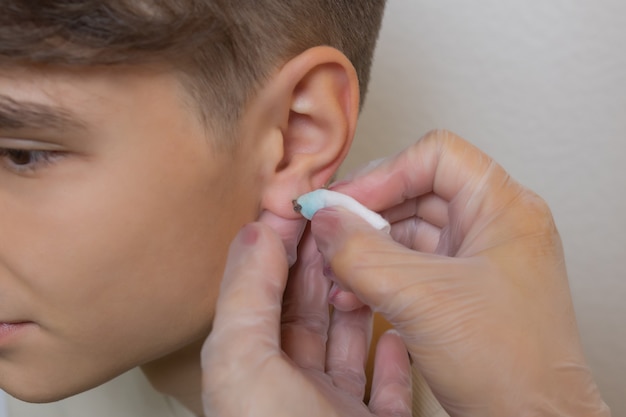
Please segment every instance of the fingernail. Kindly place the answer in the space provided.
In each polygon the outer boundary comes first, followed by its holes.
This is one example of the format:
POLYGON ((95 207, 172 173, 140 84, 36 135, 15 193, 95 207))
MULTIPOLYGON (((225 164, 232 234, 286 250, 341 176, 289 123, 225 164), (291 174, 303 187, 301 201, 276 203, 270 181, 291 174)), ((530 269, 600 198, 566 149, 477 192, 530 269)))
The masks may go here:
POLYGON ((337 209, 333 208, 325 208, 318 211, 315 215, 311 224, 311 230, 316 242, 318 249, 324 254, 328 254, 332 251, 332 247, 335 242, 338 231, 341 229, 341 220, 337 209))
POLYGON ((247 224, 239 231, 239 239, 241 243, 248 246, 254 245, 258 242, 259 234, 258 229, 252 224, 247 224))
POLYGON ((333 304, 338 294, 342 291, 340 287, 335 283, 334 282, 329 291, 328 298, 330 304, 333 304))
POLYGON ((369 231, 373 230, 371 225, 356 215, 340 207, 327 207, 317 211, 311 222, 311 231, 316 242, 318 249, 326 259, 330 259, 335 254, 336 250, 344 244, 345 239, 349 237, 349 231, 354 231, 364 227, 369 231))

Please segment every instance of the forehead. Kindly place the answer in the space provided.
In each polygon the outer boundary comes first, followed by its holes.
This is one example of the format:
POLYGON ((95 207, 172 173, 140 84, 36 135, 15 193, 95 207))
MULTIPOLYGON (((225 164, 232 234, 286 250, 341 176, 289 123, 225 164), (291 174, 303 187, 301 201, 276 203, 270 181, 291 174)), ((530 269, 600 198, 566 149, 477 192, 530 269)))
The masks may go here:
POLYGON ((78 68, 44 66, 0 67, 0 108, 6 117, 13 112, 27 118, 32 116, 33 121, 43 121, 47 119, 50 123, 71 125, 75 127, 104 122, 114 115, 133 114, 145 109, 174 112, 187 106, 187 100, 182 87, 175 73, 162 68, 131 66, 85 67, 78 68))

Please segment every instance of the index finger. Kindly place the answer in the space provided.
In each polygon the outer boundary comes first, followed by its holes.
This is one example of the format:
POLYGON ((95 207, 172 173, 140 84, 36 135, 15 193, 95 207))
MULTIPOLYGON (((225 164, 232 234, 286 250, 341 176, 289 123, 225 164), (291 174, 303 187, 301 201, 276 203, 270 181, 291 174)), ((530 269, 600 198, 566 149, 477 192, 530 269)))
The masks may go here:
POLYGON ((288 268, 285 258, 285 251, 278 235, 267 226, 261 223, 252 223, 243 227, 231 244, 213 320, 213 328, 205 346, 203 357, 209 356, 209 352, 216 351, 233 356, 248 357, 251 361, 257 352, 261 356, 266 357, 268 351, 280 352, 280 320, 282 299, 287 280, 288 268))
POLYGON ((351 180, 335 184, 332 189, 349 195, 374 211, 382 212, 399 206, 406 201, 430 194, 447 204, 447 215, 450 221, 456 221, 463 235, 478 217, 487 215, 498 209, 519 195, 520 188, 494 160, 464 139, 448 131, 438 130, 429 133, 401 153, 377 165, 370 172, 362 172, 351 180))
POLYGON ((483 186, 482 181, 488 172, 494 181, 508 178, 506 172, 487 155, 473 145, 453 133, 443 130, 436 130, 428 133, 414 144, 395 156, 376 164, 372 170, 360 173, 348 181, 341 181, 330 187, 334 190, 350 195, 372 210, 380 212, 400 204, 406 200, 431 193, 448 202, 453 201, 462 194, 470 194, 483 186))

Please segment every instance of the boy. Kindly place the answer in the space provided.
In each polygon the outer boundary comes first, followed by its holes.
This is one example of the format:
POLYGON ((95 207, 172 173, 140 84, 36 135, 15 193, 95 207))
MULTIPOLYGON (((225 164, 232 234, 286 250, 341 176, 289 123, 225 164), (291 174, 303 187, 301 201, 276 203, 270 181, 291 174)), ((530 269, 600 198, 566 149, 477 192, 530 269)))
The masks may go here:
POLYGON ((139 365, 156 390, 175 398, 197 416, 201 414, 199 351, 211 328, 212 314, 229 242, 240 227, 266 211, 284 218, 297 218, 290 200, 327 182, 344 158, 352 141, 360 103, 359 91, 364 92, 385 0, 240 0, 64 0, 34 1, 4 0, 0 26, 0 389, 26 402, 50 402, 85 392, 139 365))

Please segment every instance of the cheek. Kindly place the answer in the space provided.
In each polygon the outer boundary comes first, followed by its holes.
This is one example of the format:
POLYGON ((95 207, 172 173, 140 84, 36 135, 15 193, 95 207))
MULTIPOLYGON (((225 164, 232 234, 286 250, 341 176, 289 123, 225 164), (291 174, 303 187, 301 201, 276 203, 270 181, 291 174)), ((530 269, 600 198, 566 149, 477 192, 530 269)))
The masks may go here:
POLYGON ((256 202, 225 186, 207 186, 205 177, 178 177, 178 181, 158 179, 127 183, 124 187, 110 187, 108 181, 73 187, 72 198, 49 198, 50 203, 17 212, 5 235, 13 243, 2 250, 14 276, 12 284, 26 314, 41 325, 42 331, 65 359, 70 358, 74 364, 84 361, 86 367, 127 368, 164 355, 208 333, 229 242, 242 225, 256 217, 256 202))

